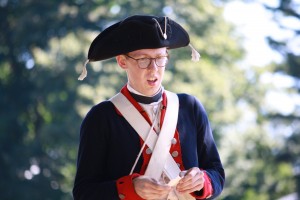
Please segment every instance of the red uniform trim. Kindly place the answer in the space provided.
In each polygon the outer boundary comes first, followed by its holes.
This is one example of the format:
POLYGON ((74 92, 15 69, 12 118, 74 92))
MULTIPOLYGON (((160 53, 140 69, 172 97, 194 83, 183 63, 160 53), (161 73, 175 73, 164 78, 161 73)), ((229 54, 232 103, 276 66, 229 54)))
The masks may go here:
POLYGON ((133 179, 141 175, 134 173, 134 174, 122 177, 119 179, 118 179, 116 183, 119 197, 119 199, 124 200, 143 200, 135 191, 133 183, 133 179))
POLYGON ((213 189, 212 185, 211 180, 207 174, 206 171, 202 171, 204 172, 204 180, 205 178, 204 186, 200 191, 201 196, 200 194, 199 196, 199 192, 196 192, 190 194, 197 199, 204 199, 208 198, 213 195, 213 189))
POLYGON ((175 161, 179 167, 181 171, 185 170, 185 168, 183 164, 182 157, 181 147, 180 142, 179 133, 177 129, 175 131, 174 137, 176 140, 176 144, 172 144, 170 150, 170 152, 171 156, 173 152, 178 152, 178 156, 175 156, 177 157, 172 156, 175 161))

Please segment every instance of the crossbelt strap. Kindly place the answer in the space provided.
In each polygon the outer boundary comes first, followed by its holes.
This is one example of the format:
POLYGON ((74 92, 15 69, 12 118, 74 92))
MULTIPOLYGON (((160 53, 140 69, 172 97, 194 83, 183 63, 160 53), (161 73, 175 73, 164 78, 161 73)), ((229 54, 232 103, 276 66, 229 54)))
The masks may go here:
MULTIPOLYGON (((145 175, 153 178, 157 180, 159 180, 164 169, 165 164, 168 165, 169 163, 166 164, 167 159, 170 155, 169 151, 171 146, 171 141, 174 135, 176 128, 178 117, 179 101, 177 95, 173 93, 166 91, 168 102, 165 115, 164 122, 163 124, 157 140, 152 155, 145 173, 145 175)), ((177 165, 175 169, 179 169, 177 165)))

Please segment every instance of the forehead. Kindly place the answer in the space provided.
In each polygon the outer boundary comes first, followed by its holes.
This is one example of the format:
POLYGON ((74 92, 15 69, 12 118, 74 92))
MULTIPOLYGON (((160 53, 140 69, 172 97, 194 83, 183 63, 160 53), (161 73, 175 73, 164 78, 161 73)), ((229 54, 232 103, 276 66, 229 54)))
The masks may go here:
POLYGON ((129 54, 132 56, 139 56, 143 55, 152 56, 162 55, 166 55, 167 50, 166 47, 162 47, 164 48, 150 49, 142 49, 130 52, 129 54))

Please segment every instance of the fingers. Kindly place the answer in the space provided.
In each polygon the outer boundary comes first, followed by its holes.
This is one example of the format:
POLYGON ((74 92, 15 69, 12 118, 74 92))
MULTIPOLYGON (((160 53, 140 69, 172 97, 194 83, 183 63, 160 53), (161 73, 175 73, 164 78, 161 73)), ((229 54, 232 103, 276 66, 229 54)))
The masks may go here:
POLYGON ((204 186, 204 178, 203 180, 199 179, 193 182, 186 182, 182 184, 178 184, 176 189, 181 193, 190 193, 192 192, 201 190, 204 186))
POLYGON ((171 190, 171 187, 165 184, 162 184, 153 179, 143 176, 141 176, 133 180, 135 190, 138 195, 144 199, 161 199, 166 198, 168 194, 171 190))
POLYGON ((186 175, 187 171, 188 170, 183 170, 185 171, 181 171, 179 174, 180 177, 184 177, 186 175))
POLYGON ((191 169, 185 172, 183 171, 185 175, 184 176, 180 181, 177 186, 176 188, 178 192, 183 193, 190 193, 192 192, 201 190, 204 186, 205 179, 204 178, 204 174, 200 169, 195 167, 196 168, 191 168, 191 169))
MULTIPOLYGON (((167 197, 172 188, 166 184, 163 184, 155 180, 145 176, 140 176, 133 180, 135 190, 138 195, 144 199, 152 200, 155 199, 163 199, 167 197)), ((176 190, 181 193, 192 193, 192 192, 201 190, 204 186, 205 181, 204 176, 204 172, 199 169, 200 168, 195 167, 193 168, 192 168, 187 171, 183 171, 179 174, 182 178, 179 182, 176 187, 176 190)))

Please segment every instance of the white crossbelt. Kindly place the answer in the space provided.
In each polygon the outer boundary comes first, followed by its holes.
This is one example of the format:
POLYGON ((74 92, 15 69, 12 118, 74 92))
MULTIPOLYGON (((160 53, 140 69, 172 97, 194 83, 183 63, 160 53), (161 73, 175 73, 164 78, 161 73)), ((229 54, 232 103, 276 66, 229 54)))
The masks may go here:
MULTIPOLYGON (((145 119, 126 97, 121 93, 119 93, 110 99, 110 100, 115 106, 122 114, 127 121, 136 131, 140 136, 146 143, 153 153, 150 159, 148 166, 146 170, 145 175, 155 179, 155 180, 159 180, 163 172, 171 181, 170 181, 174 187, 180 179, 178 178, 181 171, 177 164, 169 152, 171 145, 171 141, 174 135, 177 123, 179 104, 178 96, 174 93, 165 90, 167 96, 168 104, 166 110, 164 121, 159 135, 157 135, 153 129, 145 119), (148 133, 150 134, 147 139, 148 133)), ((174 199, 185 200, 195 200, 195 198, 188 194, 182 195, 176 194, 174 199)))

